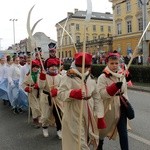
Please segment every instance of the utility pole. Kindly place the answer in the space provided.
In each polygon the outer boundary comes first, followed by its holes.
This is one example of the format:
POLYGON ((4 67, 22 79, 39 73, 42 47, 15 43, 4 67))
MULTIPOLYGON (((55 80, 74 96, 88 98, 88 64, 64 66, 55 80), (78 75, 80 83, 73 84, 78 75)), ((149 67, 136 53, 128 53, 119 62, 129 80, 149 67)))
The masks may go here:
MULTIPOLYGON (((144 65, 148 63, 147 62, 149 54, 149 49, 147 36, 147 32, 146 32, 143 38, 143 47, 142 45, 143 49, 143 63, 144 65)), ((142 8, 143 20, 143 32, 146 27, 148 23, 147 18, 148 14, 147 13, 147 5, 149 0, 141 0, 142 4, 142 8)))

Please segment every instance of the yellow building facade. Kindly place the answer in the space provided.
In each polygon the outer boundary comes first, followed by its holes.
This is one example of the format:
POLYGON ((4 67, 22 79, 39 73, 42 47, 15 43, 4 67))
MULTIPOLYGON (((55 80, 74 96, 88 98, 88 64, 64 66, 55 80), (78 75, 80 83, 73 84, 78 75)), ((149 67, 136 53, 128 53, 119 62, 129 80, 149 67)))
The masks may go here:
MULTIPOLYGON (((143 7, 140 1, 141 0, 110 0, 108 1, 112 2, 113 14, 113 38, 113 49, 118 51, 119 52, 124 56, 126 56, 133 52, 135 50, 138 43, 140 39, 144 29, 143 23, 143 15, 142 7, 143 7)), ((146 6, 147 8, 147 17, 145 21, 147 21, 147 24, 150 19, 150 6, 148 2, 146 6)), ((150 55, 150 46, 149 42, 150 38, 149 34, 150 32, 150 27, 147 31, 147 36, 146 41, 148 45, 148 50, 150 55)), ((143 46, 143 42, 142 41, 139 47, 139 53, 142 53, 143 46)))
MULTIPOLYGON (((113 32, 112 30, 113 26, 113 21, 112 14, 108 13, 103 13, 93 12, 92 15, 91 19, 87 26, 86 33, 86 37, 84 34, 84 22, 86 14, 86 11, 80 11, 77 9, 75 9, 74 13, 68 12, 67 16, 68 17, 64 19, 56 24, 57 34, 57 41, 58 49, 57 47, 58 55, 58 56, 64 58, 69 57, 73 57, 76 51, 82 51, 83 47, 83 45, 80 47, 76 47, 78 43, 82 43, 85 39, 87 42, 88 43, 90 43, 90 41, 94 41, 108 37, 108 36, 111 37, 113 32), (62 28, 65 27, 65 30, 62 28)), ((108 45, 105 45, 101 48, 100 45, 95 42, 94 46, 91 46, 91 44, 88 44, 85 50, 93 54, 94 53, 95 53, 101 49, 105 51, 108 51, 108 45)))

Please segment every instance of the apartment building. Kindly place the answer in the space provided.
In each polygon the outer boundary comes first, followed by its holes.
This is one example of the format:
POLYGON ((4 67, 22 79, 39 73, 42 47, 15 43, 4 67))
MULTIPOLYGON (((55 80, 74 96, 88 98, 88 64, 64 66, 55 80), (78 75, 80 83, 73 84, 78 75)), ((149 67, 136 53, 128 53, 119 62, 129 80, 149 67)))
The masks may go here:
POLYGON ((99 51, 108 51, 108 50, 110 47, 108 43, 106 41, 105 44, 100 44, 100 40, 102 42, 103 40, 101 39, 105 39, 112 36, 113 30, 112 32, 113 24, 113 15, 107 12, 106 13, 92 12, 92 16, 90 21, 88 24, 86 31, 86 35, 84 35, 84 22, 86 15, 86 11, 81 11, 75 8, 74 13, 70 12, 67 13, 67 17, 56 24, 57 34, 57 39, 59 58, 60 56, 60 52, 62 52, 62 58, 71 57, 73 57, 76 50, 77 48, 77 51, 82 51, 83 49, 83 45, 84 37, 87 42, 86 51, 87 51, 93 54, 99 51), (62 27, 64 27, 65 25, 65 30, 69 33, 68 34, 65 32, 62 27))
MULTIPOLYGON (((145 0, 147 2, 144 9, 145 9, 145 13, 143 10, 143 2, 144 0, 110 0, 108 1, 112 2, 113 14, 113 48, 125 56, 132 54, 134 50, 135 50, 141 36, 145 27, 150 19, 150 7, 149 0, 145 0)), ((143 53, 143 50, 146 51, 147 55, 150 55, 150 28, 148 28, 147 32, 146 32, 144 40, 142 40, 138 49, 138 53, 141 54, 143 53), (144 41, 147 46, 147 47, 145 50, 144 47, 144 41)))

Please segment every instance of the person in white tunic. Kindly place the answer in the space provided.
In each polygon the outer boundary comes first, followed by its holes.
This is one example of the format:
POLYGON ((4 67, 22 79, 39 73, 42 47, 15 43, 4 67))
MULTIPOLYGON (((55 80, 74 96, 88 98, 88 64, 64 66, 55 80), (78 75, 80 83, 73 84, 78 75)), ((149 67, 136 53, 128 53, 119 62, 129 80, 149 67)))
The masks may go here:
POLYGON ((40 100, 41 102, 41 120, 43 129, 43 133, 44 137, 48 137, 49 136, 48 132, 48 128, 50 124, 50 118, 54 117, 55 119, 57 134, 60 140, 61 138, 61 115, 63 110, 62 106, 62 102, 58 100, 57 96, 58 90, 62 76, 59 74, 58 69, 60 63, 59 59, 55 58, 50 58, 52 59, 47 60, 47 64, 46 64, 48 72, 46 74, 42 72, 40 73, 39 82, 38 81, 39 87, 42 91, 43 89, 43 94, 42 92, 40 100))
POLYGON ((27 71, 30 73, 26 74, 23 84, 23 85, 25 92, 29 93, 28 94, 28 99, 30 104, 29 106, 31 107, 33 122, 33 124, 35 128, 39 128, 40 126, 40 125, 39 121, 41 116, 40 101, 40 89, 39 89, 37 81, 39 76, 39 71, 40 65, 39 61, 35 60, 32 60, 31 72, 27 71))
MULTIPOLYGON (((127 87, 127 83, 126 78, 123 78, 122 69, 118 66, 120 66, 119 60, 121 56, 117 53, 109 53, 107 59, 107 65, 103 71, 103 72, 98 78, 97 84, 99 92, 104 102, 105 115, 104 116, 107 126, 108 127, 100 131, 100 136, 99 134, 100 139, 98 149, 96 150, 103 150, 103 146, 104 138, 107 137, 110 139, 116 140, 117 134, 119 134, 120 146, 121 150, 129 150, 128 142, 127 123, 127 108, 126 104, 127 105, 126 101, 128 100, 127 87)), ((131 108, 130 115, 130 117, 134 118, 134 112, 131 108)))
POLYGON ((31 65, 30 66, 31 61, 31 57, 29 54, 26 58, 26 64, 25 65, 21 67, 21 73, 19 83, 20 87, 22 85, 26 75, 27 73, 28 75, 31 65))
POLYGON ((58 98, 64 102, 64 112, 62 120, 62 150, 77 150, 79 145, 79 137, 81 141, 81 150, 90 150, 90 148, 89 144, 92 141, 94 147, 96 150, 98 143, 99 136, 98 128, 105 128, 106 126, 104 119, 103 120, 104 112, 103 102, 100 96, 100 95, 97 90, 96 82, 91 76, 89 70, 91 66, 92 62, 92 57, 89 53, 85 53, 85 72, 82 77, 82 73, 82 61, 84 53, 80 52, 80 53, 75 54, 75 58, 74 67, 67 71, 67 75, 63 77, 59 89, 59 91, 58 98), (83 101, 83 109, 82 120, 80 124, 79 122, 81 105, 82 99, 83 101), (81 90, 82 78, 83 76, 84 80, 84 85, 82 89, 81 90), (79 136, 79 130, 81 127, 81 132, 79 136), (99 119, 96 121, 95 117, 99 119))
POLYGON ((3 79, 0 84, 0 91, 1 95, 0 93, 1 96, 0 96, 4 101, 4 105, 8 105, 7 104, 10 106, 9 98, 9 94, 8 81, 8 75, 9 69, 13 62, 12 58, 9 54, 7 57, 6 55, 6 62, 4 66, 3 71, 4 75, 3 73, 3 79))
POLYGON ((0 100, 3 100, 4 105, 6 103, 6 99, 7 101, 8 99, 6 90, 8 89, 6 89, 7 85, 5 77, 5 70, 6 72, 5 68, 6 64, 5 65, 6 59, 4 55, 2 55, 0 59, 0 100))
POLYGON ((21 74, 21 71, 20 70, 22 66, 19 64, 19 60, 20 61, 18 56, 16 54, 13 58, 13 63, 9 69, 8 74, 9 91, 9 98, 12 108, 13 106, 13 111, 15 114, 19 114, 18 113, 23 111, 23 109, 27 109, 28 106, 27 101, 27 96, 20 86, 19 87, 19 82, 21 74))

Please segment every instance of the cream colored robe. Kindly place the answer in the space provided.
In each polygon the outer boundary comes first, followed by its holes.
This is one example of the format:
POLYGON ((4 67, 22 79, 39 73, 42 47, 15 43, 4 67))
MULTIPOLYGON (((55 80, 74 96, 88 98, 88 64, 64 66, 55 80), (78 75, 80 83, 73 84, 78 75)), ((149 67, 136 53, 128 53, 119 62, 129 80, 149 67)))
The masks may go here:
MULTIPOLYGON (((107 128, 105 129, 100 130, 100 138, 103 139, 104 137, 108 137, 114 139, 115 139, 117 134, 117 130, 116 126, 119 118, 120 116, 120 101, 119 96, 111 96, 107 93, 106 88, 106 87, 111 85, 112 83, 120 81, 118 80, 120 79, 114 76, 109 77, 111 78, 106 77, 106 76, 104 73, 100 75, 97 82, 98 89, 102 99, 103 99, 104 105, 104 112, 105 116, 104 117, 106 122, 107 128)), ((123 82, 122 88, 121 91, 125 94, 123 94, 128 100, 127 91, 127 84, 125 79, 124 77, 123 82)))
POLYGON ((48 97, 48 95, 43 93, 42 91, 45 90, 43 91, 51 92, 49 91, 53 88, 57 88, 58 90, 58 86, 59 87, 62 76, 59 74, 55 76, 51 76, 47 74, 46 75, 46 80, 41 80, 39 79, 38 81, 39 87, 41 90, 41 96, 40 100, 41 108, 41 120, 42 126, 49 126, 51 121, 51 124, 53 119, 52 110, 54 106, 53 101, 55 102, 57 106, 61 109, 62 112, 63 110, 63 105, 61 101, 59 99, 58 101, 57 95, 55 98, 51 98, 51 102, 52 104, 53 105, 49 106, 48 97))
POLYGON ((23 88, 24 88, 29 85, 31 85, 32 91, 31 93, 28 93, 29 105, 31 108, 32 113, 32 117, 33 119, 41 116, 40 103, 40 95, 39 93, 39 98, 37 98, 37 93, 38 93, 37 89, 35 89, 33 88, 34 82, 32 79, 31 75, 29 74, 30 75, 26 75, 24 81, 23 82, 23 86, 22 84, 23 88))
MULTIPOLYGON (((62 150, 76 150, 78 149, 79 129, 79 118, 80 114, 81 100, 74 99, 69 97, 70 93, 72 89, 81 89, 81 82, 82 82, 80 78, 76 77, 70 78, 72 77, 65 76, 63 77, 59 90, 59 99, 61 99, 64 103, 64 112, 62 122, 62 150)), ((86 86, 87 92, 87 96, 93 96, 88 100, 83 100, 83 111, 81 127, 81 150, 90 150, 89 145, 88 147, 87 140, 89 136, 93 141, 93 138, 98 145, 98 133, 97 124, 95 120, 94 115, 99 118, 103 117, 104 113, 104 109, 102 99, 101 99, 96 87, 96 83, 94 79, 93 79, 89 76, 87 79, 86 86), (89 109, 91 111, 88 111, 88 107, 89 109)))

